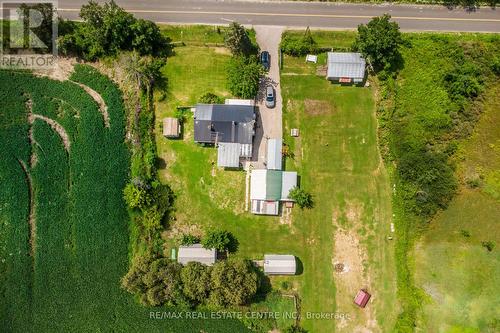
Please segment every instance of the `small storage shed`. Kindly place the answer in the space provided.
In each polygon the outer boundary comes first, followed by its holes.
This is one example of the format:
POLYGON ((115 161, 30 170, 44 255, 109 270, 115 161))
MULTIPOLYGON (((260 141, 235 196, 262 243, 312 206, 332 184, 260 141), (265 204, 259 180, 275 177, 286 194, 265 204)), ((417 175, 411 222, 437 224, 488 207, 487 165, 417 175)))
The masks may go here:
POLYGON ((363 308, 365 307, 371 297, 371 296, 366 290, 362 289, 361 289, 356 296, 354 300, 354 303, 360 307, 363 308))
POLYGON ((296 260, 295 256, 291 255, 286 255, 266 254, 264 257, 264 273, 270 275, 296 275, 296 260))
POLYGON ((283 140, 281 139, 269 139, 267 143, 267 169, 272 170, 281 170, 282 168, 282 150, 283 140))
POLYGON ((169 117, 168 118, 164 118, 163 123, 163 135, 168 138, 178 138, 180 135, 180 124, 178 119, 169 117))
POLYGON ((195 244, 188 246, 180 246, 178 251, 177 260, 180 263, 184 265, 190 262, 198 262, 210 266, 214 264, 216 260, 217 254, 216 249, 207 249, 203 248, 201 244, 195 244))
POLYGON ((355 84, 363 82, 365 76, 366 62, 360 53, 340 52, 328 52, 328 60, 327 79, 331 81, 343 83, 355 83, 355 84))

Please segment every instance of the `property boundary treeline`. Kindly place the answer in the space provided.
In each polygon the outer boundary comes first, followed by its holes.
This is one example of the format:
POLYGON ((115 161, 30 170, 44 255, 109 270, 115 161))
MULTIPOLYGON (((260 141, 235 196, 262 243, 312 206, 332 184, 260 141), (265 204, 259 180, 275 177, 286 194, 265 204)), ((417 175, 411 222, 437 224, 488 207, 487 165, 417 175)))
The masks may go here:
POLYGON ((476 101, 500 73, 499 37, 493 35, 463 34, 404 34, 405 44, 401 49, 403 64, 397 73, 380 72, 378 76, 381 84, 379 105, 377 110, 379 122, 379 135, 383 156, 394 181, 393 209, 395 213, 397 278, 398 294, 402 309, 395 327, 397 332, 413 332, 416 326, 418 313, 424 295, 414 284, 413 278, 414 264, 411 254, 414 243, 426 228, 436 212, 446 208, 456 191, 458 180, 455 173, 457 143, 469 136, 481 113, 481 108, 476 101))

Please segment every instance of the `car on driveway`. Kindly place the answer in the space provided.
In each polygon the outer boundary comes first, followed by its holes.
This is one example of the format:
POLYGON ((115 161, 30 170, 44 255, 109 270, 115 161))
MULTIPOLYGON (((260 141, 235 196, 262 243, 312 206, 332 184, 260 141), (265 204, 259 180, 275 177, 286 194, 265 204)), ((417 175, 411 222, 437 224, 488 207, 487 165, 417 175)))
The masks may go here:
POLYGON ((275 93, 274 89, 271 85, 267 85, 269 86, 266 86, 266 99, 265 101, 266 107, 270 108, 274 108, 275 106, 275 93))
POLYGON ((262 65, 265 69, 265 70, 269 70, 270 66, 270 55, 268 51, 263 51, 260 56, 260 60, 262 65))

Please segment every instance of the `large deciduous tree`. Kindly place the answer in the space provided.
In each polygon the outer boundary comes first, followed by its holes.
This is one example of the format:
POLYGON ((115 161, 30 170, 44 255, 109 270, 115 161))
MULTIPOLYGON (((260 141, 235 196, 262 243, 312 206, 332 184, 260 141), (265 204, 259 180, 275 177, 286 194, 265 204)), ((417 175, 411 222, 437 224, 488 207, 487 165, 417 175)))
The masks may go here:
POLYGON ((242 57, 236 56, 230 61, 227 72, 228 78, 228 87, 231 93, 236 96, 247 99, 254 99, 258 92, 260 77, 263 71, 263 67, 256 61, 255 57, 242 57))
POLYGON ((391 15, 385 14, 379 17, 375 17, 366 25, 362 24, 358 26, 358 35, 354 44, 354 48, 361 52, 372 64, 376 70, 380 69, 387 68, 395 64, 399 56, 399 47, 403 42, 399 26, 396 22, 390 22, 391 15))
POLYGON ((185 295, 192 301, 198 303, 203 303, 208 298, 210 290, 210 278, 211 268, 200 263, 196 262, 189 262, 182 270, 181 274, 181 278, 183 285, 183 290, 185 295))

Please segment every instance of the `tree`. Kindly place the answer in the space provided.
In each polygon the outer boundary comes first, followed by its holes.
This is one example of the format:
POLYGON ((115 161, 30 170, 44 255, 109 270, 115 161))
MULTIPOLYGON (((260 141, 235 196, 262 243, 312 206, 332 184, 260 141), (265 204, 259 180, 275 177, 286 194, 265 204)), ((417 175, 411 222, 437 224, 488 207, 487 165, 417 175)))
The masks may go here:
POLYGON ((229 27, 224 39, 226 47, 228 47, 234 55, 242 56, 247 56, 256 53, 256 49, 252 43, 245 28, 240 24, 236 22, 232 22, 229 27))
POLYGON ((129 182, 123 190, 124 194, 124 199, 128 206, 128 207, 132 209, 139 208, 141 209, 149 205, 151 201, 151 199, 146 190, 135 185, 129 182))
POLYGON ((64 29, 61 31, 65 33, 59 39, 60 50, 65 54, 74 54, 82 57, 87 60, 95 60, 103 56, 114 56, 120 51, 130 51, 135 50, 141 55, 147 55, 160 56, 168 54, 170 50, 169 39, 162 35, 158 27, 152 22, 144 20, 138 20, 131 14, 122 9, 113 0, 102 5, 92 0, 87 4, 82 6, 80 13, 83 22, 73 25, 63 24, 64 29))
POLYGON ((214 248, 219 251, 234 250, 236 240, 230 232, 226 231, 216 231, 210 230, 203 239, 202 242, 203 248, 210 249, 214 248))
POLYGON ((210 290, 210 275, 211 271, 210 267, 204 265, 198 262, 190 262, 181 270, 181 280, 183 284, 183 291, 186 296, 192 301, 198 303, 202 303, 208 298, 210 290))
POLYGON ((143 257, 136 258, 128 273, 122 279, 122 287, 131 293, 138 295, 144 305, 157 306, 166 304, 170 305, 185 304, 186 299, 182 291, 182 284, 180 274, 183 265, 169 259, 163 258, 157 258, 151 255, 147 255, 143 257))
POLYGON ((375 69, 382 69, 394 65, 399 56, 399 47, 403 42, 399 26, 396 22, 390 22, 391 15, 385 14, 380 17, 375 17, 366 25, 362 24, 358 26, 358 35, 354 44, 353 48, 359 51, 371 62, 375 69))
POLYGON ((228 88, 233 95, 243 98, 252 99, 257 95, 259 88, 260 77, 263 71, 263 68, 254 57, 247 58, 243 57, 233 57, 229 64, 227 71, 228 81, 228 88))
POLYGON ((253 264, 247 260, 238 259, 236 260, 219 261, 213 265, 211 273, 211 290, 209 300, 210 303, 216 306, 234 306, 246 304, 256 294, 259 284, 259 277, 253 264))
POLYGON ((160 58, 154 58, 150 56, 142 56, 137 52, 135 51, 128 54, 122 55, 120 59, 121 65, 125 73, 126 79, 136 85, 140 89, 145 89, 148 93, 155 83, 162 80, 161 68, 166 64, 165 60, 160 58))
POLYGON ((317 45, 310 31, 309 26, 305 32, 303 36, 299 39, 297 39, 286 33, 284 34, 281 42, 280 47, 284 53, 289 55, 296 56, 302 56, 308 54, 317 52, 317 45))
POLYGON ((297 187, 295 187, 290 191, 289 196, 289 198, 293 200, 298 204, 300 208, 312 208, 314 204, 313 199, 311 194, 297 187))

